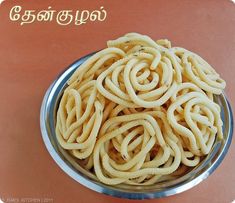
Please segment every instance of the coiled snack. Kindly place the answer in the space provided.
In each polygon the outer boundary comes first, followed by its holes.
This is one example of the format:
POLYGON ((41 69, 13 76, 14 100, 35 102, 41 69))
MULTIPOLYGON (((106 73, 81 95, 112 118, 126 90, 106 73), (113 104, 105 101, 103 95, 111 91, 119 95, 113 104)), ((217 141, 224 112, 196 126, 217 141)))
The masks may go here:
POLYGON ((188 169, 197 166, 203 157, 209 153, 216 138, 223 139, 222 124, 220 113, 220 106, 213 101, 213 96, 221 94, 226 84, 209 64, 197 54, 182 48, 176 47, 171 48, 171 43, 167 40, 161 40, 155 41, 147 36, 135 33, 129 33, 124 36, 107 42, 108 47, 93 55, 76 70, 69 80, 62 96, 57 113, 56 134, 59 144, 79 160, 82 160, 82 166, 88 171, 95 174, 102 183, 113 185, 122 183, 133 185, 150 185, 160 181, 173 179, 186 173, 188 169))

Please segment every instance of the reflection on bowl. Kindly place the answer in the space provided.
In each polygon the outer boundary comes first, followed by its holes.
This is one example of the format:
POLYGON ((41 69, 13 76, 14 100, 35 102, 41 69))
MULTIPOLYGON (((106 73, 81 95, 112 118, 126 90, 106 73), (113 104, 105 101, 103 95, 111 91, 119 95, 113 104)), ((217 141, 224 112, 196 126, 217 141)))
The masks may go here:
POLYGON ((138 186, 121 184, 114 186, 105 185, 98 180, 95 175, 87 171, 80 166, 76 158, 75 158, 69 153, 61 147, 57 141, 55 131, 56 113, 60 99, 66 86, 66 82, 77 68, 88 58, 93 54, 90 54, 78 60, 67 69, 54 81, 45 94, 41 108, 40 123, 43 140, 50 154, 62 170, 79 183, 95 191, 113 196, 131 199, 146 199, 163 197, 179 193, 191 188, 207 178, 219 165, 225 156, 231 143, 233 131, 233 122, 232 111, 228 101, 224 94, 215 97, 215 101, 221 106, 221 115, 223 122, 223 132, 224 136, 223 140, 216 139, 211 151, 201 162, 198 166, 193 169, 183 176, 174 180, 159 183, 154 185, 144 186, 138 186))

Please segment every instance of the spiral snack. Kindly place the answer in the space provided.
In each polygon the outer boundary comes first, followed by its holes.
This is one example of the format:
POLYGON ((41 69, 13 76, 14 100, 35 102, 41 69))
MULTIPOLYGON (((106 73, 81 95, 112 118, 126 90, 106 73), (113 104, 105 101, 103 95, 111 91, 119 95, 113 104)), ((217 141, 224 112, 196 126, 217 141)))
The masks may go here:
POLYGON ((153 40, 147 36, 136 33, 129 33, 119 38, 107 42, 108 47, 94 54, 77 69, 68 81, 60 102, 57 113, 56 132, 58 143, 75 157, 83 162, 82 166, 88 171, 95 174, 101 182, 111 185, 119 184, 140 185, 151 185, 161 181, 171 180, 183 175, 190 169, 198 165, 204 156, 209 153, 216 139, 223 139, 222 125, 223 125, 220 115, 220 106, 214 102, 213 97, 222 93, 226 83, 207 62, 195 53, 179 47, 171 47, 171 43, 168 39, 153 40))

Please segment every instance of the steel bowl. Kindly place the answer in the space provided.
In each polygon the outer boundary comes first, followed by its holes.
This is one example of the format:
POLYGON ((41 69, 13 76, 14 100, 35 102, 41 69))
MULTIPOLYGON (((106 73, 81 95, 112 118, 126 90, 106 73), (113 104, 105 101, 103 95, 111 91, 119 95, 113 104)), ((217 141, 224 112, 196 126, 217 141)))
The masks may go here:
POLYGON ((177 179, 148 186, 133 186, 123 184, 112 186, 101 183, 96 177, 95 175, 85 170, 80 166, 75 158, 60 146, 56 138, 55 129, 56 115, 59 103, 64 90, 67 85, 66 82, 77 68, 86 60, 94 54, 94 52, 78 60, 71 65, 51 84, 44 97, 41 108, 40 117, 40 124, 42 137, 47 149, 54 160, 62 170, 72 178, 81 184, 97 192, 118 197, 132 199, 145 199, 158 198, 173 195, 187 190, 193 187, 205 179, 220 165, 226 154, 231 143, 233 132, 233 117, 231 107, 224 93, 215 97, 215 101, 221 106, 221 115, 223 122, 223 132, 224 136, 223 140, 216 139, 214 144, 210 152, 199 165, 183 176, 177 179))

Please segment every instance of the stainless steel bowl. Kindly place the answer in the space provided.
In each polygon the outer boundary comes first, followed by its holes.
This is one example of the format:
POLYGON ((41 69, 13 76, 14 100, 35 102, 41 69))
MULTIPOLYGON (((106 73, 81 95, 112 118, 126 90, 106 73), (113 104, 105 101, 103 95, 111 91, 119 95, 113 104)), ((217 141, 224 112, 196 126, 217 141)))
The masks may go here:
POLYGON ((40 123, 42 136, 47 149, 54 160, 65 173, 81 184, 97 192, 123 198, 134 199, 143 199, 158 198, 173 195, 189 189, 196 185, 205 179, 219 166, 226 154, 231 143, 233 131, 233 119, 231 107, 225 95, 223 94, 215 98, 217 103, 220 104, 222 110, 221 114, 224 125, 223 126, 224 140, 216 140, 211 151, 205 159, 196 167, 188 173, 181 177, 174 180, 156 184, 151 186, 131 186, 122 184, 114 186, 106 185, 98 181, 96 177, 93 174, 86 171, 78 164, 77 160, 66 151, 60 147, 57 141, 55 133, 55 121, 58 105, 67 81, 76 69, 88 58, 93 55, 93 53, 76 61, 70 66, 51 84, 44 97, 41 108, 40 119, 40 123))

